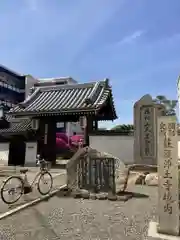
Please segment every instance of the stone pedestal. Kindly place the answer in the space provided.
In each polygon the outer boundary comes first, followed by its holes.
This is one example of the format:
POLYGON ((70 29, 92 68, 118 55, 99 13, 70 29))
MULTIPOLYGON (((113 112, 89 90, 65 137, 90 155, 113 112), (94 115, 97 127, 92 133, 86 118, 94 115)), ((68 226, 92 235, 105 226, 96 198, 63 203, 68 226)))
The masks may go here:
POLYGON ((163 240, 180 240, 180 236, 175 236, 167 234, 163 234, 158 232, 158 223, 156 222, 151 221, 149 224, 148 234, 148 238, 146 239, 151 240, 158 240, 156 239, 163 240))

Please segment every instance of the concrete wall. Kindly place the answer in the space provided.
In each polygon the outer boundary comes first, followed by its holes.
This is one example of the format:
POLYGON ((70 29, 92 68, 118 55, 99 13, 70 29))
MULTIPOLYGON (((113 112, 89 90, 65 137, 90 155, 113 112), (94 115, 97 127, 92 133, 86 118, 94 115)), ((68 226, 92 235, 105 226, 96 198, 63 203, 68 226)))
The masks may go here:
POLYGON ((37 142, 26 142, 26 146, 25 161, 25 165, 28 166, 36 166, 37 152, 37 142))
POLYGON ((116 135, 112 136, 108 135, 90 135, 90 147, 94 148, 100 151, 109 153, 119 158, 125 163, 132 164, 134 163, 134 159, 133 154, 134 154, 133 150, 134 140, 134 136, 128 136, 116 135))
POLYGON ((30 75, 27 75, 25 78, 25 98, 27 98, 30 92, 30 89, 34 86, 35 82, 36 84, 38 80, 34 78, 30 75))
MULTIPOLYGON (((94 148, 100 151, 109 153, 121 159, 125 163, 131 164, 134 163, 133 151, 134 140, 134 136, 125 136, 117 135, 113 136, 105 135, 96 135, 92 134, 94 135, 90 135, 90 147, 94 148)), ((179 135, 178 142, 178 159, 180 159, 180 137, 179 135)))

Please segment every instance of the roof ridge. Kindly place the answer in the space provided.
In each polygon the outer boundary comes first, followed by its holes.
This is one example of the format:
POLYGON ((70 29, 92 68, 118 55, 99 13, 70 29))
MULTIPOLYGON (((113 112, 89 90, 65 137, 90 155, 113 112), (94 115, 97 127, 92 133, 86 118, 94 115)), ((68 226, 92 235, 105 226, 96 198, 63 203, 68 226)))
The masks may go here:
POLYGON ((28 104, 28 102, 32 100, 32 98, 36 96, 36 94, 41 90, 39 89, 41 88, 37 87, 34 92, 30 95, 22 102, 17 105, 24 107, 25 107, 26 104, 28 104))
POLYGON ((96 82, 91 93, 89 97, 85 99, 85 102, 88 104, 92 104, 94 101, 94 99, 97 94, 98 90, 100 86, 100 82, 96 82))
POLYGON ((106 81, 93 81, 95 82, 80 83, 72 84, 62 85, 46 86, 42 86, 44 87, 40 86, 37 88, 39 88, 41 92, 56 90, 65 89, 71 89, 86 88, 90 88, 95 86, 95 84, 99 83, 99 85, 103 84, 104 86, 105 82, 106 81))

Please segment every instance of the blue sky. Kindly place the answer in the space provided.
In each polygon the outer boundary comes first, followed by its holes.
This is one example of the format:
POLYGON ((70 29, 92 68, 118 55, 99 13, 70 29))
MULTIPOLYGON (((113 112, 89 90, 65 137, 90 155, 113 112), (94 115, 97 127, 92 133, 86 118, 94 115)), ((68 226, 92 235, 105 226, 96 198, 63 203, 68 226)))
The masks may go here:
MULTIPOLYGON (((104 79, 108 77, 112 86, 116 108, 119 118, 113 124, 133 123, 133 103, 148 92, 151 96, 164 95, 171 99, 176 99, 176 85, 178 76, 180 72, 180 0, 174 0, 75 0, 22 0, 10 1, 2 0, 0 3, 0 27, 1 31, 0 44, 0 63, 18 72, 26 74, 30 74, 36 77, 47 77, 68 76, 72 77, 80 82, 85 82, 104 79)), ((109 128, 113 123, 105 123, 109 128)))

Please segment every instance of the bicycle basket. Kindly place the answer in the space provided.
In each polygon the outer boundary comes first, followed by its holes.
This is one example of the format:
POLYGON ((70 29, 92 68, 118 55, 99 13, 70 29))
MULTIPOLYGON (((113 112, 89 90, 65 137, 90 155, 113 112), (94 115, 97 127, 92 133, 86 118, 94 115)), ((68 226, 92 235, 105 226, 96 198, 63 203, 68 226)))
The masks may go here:
POLYGON ((43 160, 41 161, 40 162, 40 169, 43 170, 47 170, 45 171, 50 170, 51 166, 51 163, 44 160, 43 160))

